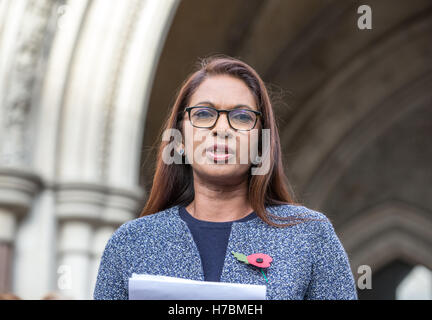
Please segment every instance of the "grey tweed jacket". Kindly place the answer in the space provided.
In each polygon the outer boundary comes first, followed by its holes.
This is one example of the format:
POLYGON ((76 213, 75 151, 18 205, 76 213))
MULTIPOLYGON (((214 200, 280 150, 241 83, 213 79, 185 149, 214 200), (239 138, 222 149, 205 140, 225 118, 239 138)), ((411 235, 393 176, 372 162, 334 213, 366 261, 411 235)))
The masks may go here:
MULTIPOLYGON (((354 278, 351 270, 348 256, 330 221, 323 213, 298 205, 279 205, 266 207, 268 211, 279 216, 297 216, 325 219, 322 221, 309 221, 293 226, 283 228, 273 227, 264 222, 258 217, 245 222, 233 222, 220 281, 225 282, 267 285, 266 300, 312 299, 317 300, 358 299, 354 278), (248 255, 255 253, 266 253, 274 259, 265 272, 268 283, 259 268, 240 262, 233 256, 232 251, 248 255)), ((205 281, 200 255, 187 224, 179 217, 179 206, 174 206, 163 211, 126 222, 117 229, 107 243, 101 259, 93 299, 128 299, 128 280, 133 273, 170 276, 205 281)), ((278 223, 284 220, 273 220, 278 223)))

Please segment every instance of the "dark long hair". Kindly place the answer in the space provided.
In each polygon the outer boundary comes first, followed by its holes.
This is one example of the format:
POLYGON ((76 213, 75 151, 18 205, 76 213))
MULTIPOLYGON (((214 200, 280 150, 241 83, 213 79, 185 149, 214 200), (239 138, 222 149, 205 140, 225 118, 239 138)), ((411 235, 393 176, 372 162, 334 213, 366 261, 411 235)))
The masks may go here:
MULTIPOLYGON (((192 169, 190 164, 165 164, 162 158, 164 147, 170 142, 162 140, 162 133, 167 129, 175 128, 182 132, 180 113, 187 107, 191 97, 205 79, 214 75, 229 75, 244 81, 254 95, 258 107, 262 114, 260 118, 262 128, 270 129, 270 142, 269 153, 270 169, 266 175, 249 175, 248 184, 248 195, 251 206, 259 217, 271 226, 280 227, 290 226, 308 220, 315 220, 298 216, 280 217, 267 211, 266 206, 287 204, 302 205, 296 201, 283 169, 280 141, 276 122, 274 116, 269 94, 263 81, 254 69, 240 60, 224 55, 214 55, 197 61, 197 70, 187 77, 178 92, 172 109, 159 135, 160 146, 158 150, 156 167, 151 190, 140 217, 156 213, 176 205, 186 206, 194 200, 194 193, 192 169), (278 224, 270 220, 269 217, 284 220, 299 220, 292 223, 278 224)), ((259 144, 261 146, 261 134, 259 144)))

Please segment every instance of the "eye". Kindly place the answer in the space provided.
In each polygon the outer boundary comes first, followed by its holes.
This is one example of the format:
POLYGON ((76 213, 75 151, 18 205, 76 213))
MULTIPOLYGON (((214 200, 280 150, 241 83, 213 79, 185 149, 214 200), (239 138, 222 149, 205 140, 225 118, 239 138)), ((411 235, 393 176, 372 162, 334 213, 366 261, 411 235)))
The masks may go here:
POLYGON ((245 123, 254 122, 255 120, 255 115, 253 112, 246 110, 236 110, 231 113, 231 119, 236 121, 239 122, 245 123))
POLYGON ((210 110, 206 109, 197 109, 193 114, 193 116, 198 118, 200 119, 204 119, 208 118, 213 117, 213 113, 210 110))

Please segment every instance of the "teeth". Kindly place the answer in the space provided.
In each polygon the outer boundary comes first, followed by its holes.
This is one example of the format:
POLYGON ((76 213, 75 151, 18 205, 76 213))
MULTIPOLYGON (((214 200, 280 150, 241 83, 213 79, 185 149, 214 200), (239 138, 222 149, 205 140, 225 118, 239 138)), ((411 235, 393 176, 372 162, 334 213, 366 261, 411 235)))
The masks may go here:
POLYGON ((229 153, 228 150, 221 150, 207 149, 207 151, 214 153, 214 154, 219 153, 226 154, 224 153, 229 153))
POLYGON ((221 157, 230 155, 230 153, 221 152, 209 151, 216 157, 221 157))
POLYGON ((225 148, 215 148, 217 149, 212 148, 208 148, 207 151, 215 155, 216 156, 223 156, 230 155, 231 153, 230 151, 225 148))
POLYGON ((230 154, 228 152, 218 151, 212 151, 213 154, 218 155, 225 155, 230 154))

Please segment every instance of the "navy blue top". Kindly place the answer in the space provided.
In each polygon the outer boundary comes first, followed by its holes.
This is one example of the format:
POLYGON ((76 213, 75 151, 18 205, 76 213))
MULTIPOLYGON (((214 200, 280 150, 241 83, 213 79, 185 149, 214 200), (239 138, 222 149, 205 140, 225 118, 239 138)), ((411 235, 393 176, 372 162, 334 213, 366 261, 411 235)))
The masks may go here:
POLYGON ((232 221, 224 222, 216 222, 200 220, 194 217, 182 206, 179 210, 179 215, 187 224, 192 234, 201 257, 205 281, 214 281, 219 282, 221 275, 232 225, 233 222, 242 222, 251 220, 259 216, 254 212, 252 212, 244 218, 232 221))

